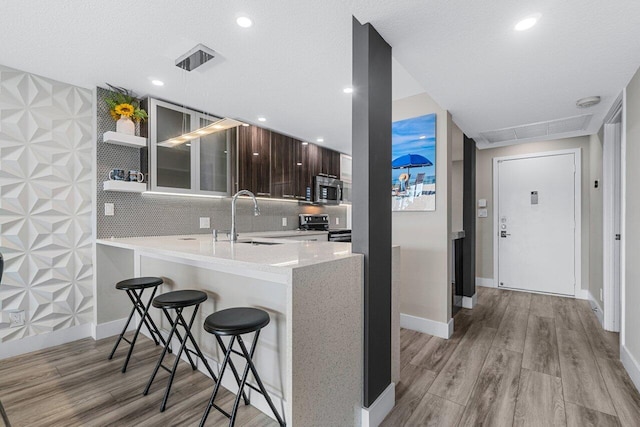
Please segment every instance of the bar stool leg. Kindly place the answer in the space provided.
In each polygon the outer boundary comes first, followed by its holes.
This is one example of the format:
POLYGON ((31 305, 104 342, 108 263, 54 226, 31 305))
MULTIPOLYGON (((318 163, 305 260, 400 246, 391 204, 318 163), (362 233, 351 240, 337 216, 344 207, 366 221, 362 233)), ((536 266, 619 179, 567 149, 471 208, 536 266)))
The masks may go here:
POLYGON ((136 308, 135 303, 133 308, 132 308, 126 323, 115 344, 108 358, 110 360, 112 359, 127 329, 136 310, 136 308))
MULTIPOLYGON (((132 295, 128 295, 134 304, 137 302, 138 306, 137 310, 155 343, 157 345, 159 345, 161 341, 163 345, 167 345, 164 340, 153 320, 150 316, 143 316, 142 308, 146 307, 141 298, 142 296, 142 291, 139 295, 132 291, 132 295)), ((157 290, 157 288, 155 288, 151 297, 146 305, 147 312, 157 290)))
MULTIPOLYGON (((167 402, 178 365, 180 361, 180 357, 186 346, 187 342, 186 337, 183 341, 179 335, 179 339, 181 340, 181 345, 175 359, 168 381, 167 386, 161 407, 161 413, 165 410, 167 402)), ((188 326, 184 324, 184 320, 181 315, 182 309, 180 308, 176 310, 177 317, 175 322, 176 326, 180 323, 184 327, 186 331, 189 331, 195 319, 197 311, 199 306, 196 305, 190 322, 188 326)), ((188 351, 187 354, 193 368, 194 364, 190 357, 188 351)))
MULTIPOLYGON (((151 376, 143 393, 143 395, 147 395, 152 384, 165 356, 169 346, 165 346, 151 376)), ((172 323, 172 327, 167 338, 167 342, 170 343, 173 336, 176 330, 177 326, 177 321, 176 323, 172 323)))
MULTIPOLYGON (((241 382, 240 378, 233 362, 230 358, 229 363, 229 364, 238 385, 240 391, 240 386, 241 382)), ((220 336, 216 335, 215 335, 219 345, 225 354, 226 354, 226 348, 220 336)), ((242 393, 245 403, 245 405, 249 405, 250 401, 243 389, 242 393)))
MULTIPOLYGON (((195 352, 203 363, 214 381, 217 381, 217 378, 199 347, 192 334, 190 328, 186 330, 186 334, 185 341, 187 337, 191 342, 194 348, 195 352)), ((182 323, 186 325, 186 322, 180 312, 179 317, 182 323)), ((189 350, 187 346, 187 355, 189 350)), ((194 366, 194 371, 196 368, 194 366)), ((193 320, 190 322, 193 323, 193 320)), ((194 315, 195 317, 195 312, 194 315)))
MULTIPOLYGON (((153 291, 148 303, 146 306, 143 303, 144 310, 141 316, 141 320, 136 330, 133 338, 130 344, 130 347, 122 369, 122 373, 125 373, 136 342, 140 331, 148 314, 148 310, 157 290, 157 286, 153 291)), ((142 295, 145 289, 142 289, 139 296, 136 293, 136 300, 142 303, 142 295)), ((138 311, 139 307, 137 302, 134 302, 134 310, 138 311)), ((154 340, 157 344, 157 341, 154 337, 154 340)), ((133 296, 129 295, 131 299, 133 296)), ((129 291, 126 292, 129 293, 129 291)))
MULTIPOLYGON (((181 308, 176 310, 176 318, 175 323, 185 328, 187 323, 181 315, 183 309, 181 308), (182 319, 182 322, 179 320, 182 319)), ((193 370, 198 369, 195 363, 191 357, 188 350, 186 354, 188 360, 193 370)), ((163 311, 169 322, 172 327, 174 322, 167 310, 163 308, 163 311)), ((178 339, 181 344, 183 341, 182 336, 177 328, 175 333, 178 339)), ((197 311, 197 305, 194 311, 197 311)))
POLYGON ((252 358, 254 354, 260 331, 257 331, 254 338, 251 348, 251 352, 248 352, 246 347, 241 337, 238 335, 238 341, 240 345, 248 366, 251 370, 256 381, 262 393, 273 412, 278 421, 281 426, 286 426, 284 422, 277 411, 268 393, 263 384, 253 363, 252 358))
MULTIPOLYGON (((219 372, 220 380, 216 382, 215 386, 210 399, 207 407, 199 425, 201 427, 203 427, 205 423, 210 411, 212 407, 216 406, 214 402, 220 387, 221 383, 221 379, 227 364, 229 362, 232 351, 233 344, 237 336, 232 336, 229 346, 225 354, 222 365, 219 372)), ((220 408, 218 408, 222 413, 230 417, 231 416, 220 408)))

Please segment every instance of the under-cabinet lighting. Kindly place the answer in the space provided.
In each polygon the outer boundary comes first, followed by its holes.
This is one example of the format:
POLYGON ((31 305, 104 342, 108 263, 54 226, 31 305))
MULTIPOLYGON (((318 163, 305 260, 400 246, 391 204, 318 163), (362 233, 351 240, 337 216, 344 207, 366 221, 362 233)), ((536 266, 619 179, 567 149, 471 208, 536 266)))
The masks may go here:
POLYGON ((157 195, 164 196, 187 197, 206 198, 215 198, 219 199, 228 197, 229 196, 217 195, 208 195, 200 194, 180 193, 163 192, 155 191, 144 191, 141 195, 148 195, 153 196, 157 195))
POLYGON ((211 124, 196 130, 165 141, 159 142, 158 146, 171 148, 182 143, 196 139, 202 136, 207 135, 235 127, 240 126, 242 123, 233 119, 223 118, 211 124))

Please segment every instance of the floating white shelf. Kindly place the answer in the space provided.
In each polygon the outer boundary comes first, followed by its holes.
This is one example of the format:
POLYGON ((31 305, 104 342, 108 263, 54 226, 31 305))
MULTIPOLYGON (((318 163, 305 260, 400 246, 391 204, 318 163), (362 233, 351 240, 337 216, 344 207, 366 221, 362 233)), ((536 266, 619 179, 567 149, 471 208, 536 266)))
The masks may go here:
POLYGON ((141 148, 146 146, 147 142, 146 138, 110 131, 103 134, 103 141, 107 143, 130 147, 141 148))
POLYGON ((104 191, 128 192, 141 193, 147 190, 147 184, 143 183, 124 181, 111 180, 103 182, 103 187, 104 191))

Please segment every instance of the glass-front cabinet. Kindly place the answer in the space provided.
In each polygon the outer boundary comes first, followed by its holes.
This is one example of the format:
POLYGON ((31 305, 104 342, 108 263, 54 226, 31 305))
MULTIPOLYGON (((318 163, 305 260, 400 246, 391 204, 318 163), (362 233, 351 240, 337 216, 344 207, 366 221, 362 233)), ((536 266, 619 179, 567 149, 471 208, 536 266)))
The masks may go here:
POLYGON ((149 99, 149 141, 149 178, 151 191, 178 193, 189 193, 227 196, 229 192, 229 148, 236 137, 236 129, 226 129, 211 133, 202 129, 220 120, 216 117, 158 100, 149 99))

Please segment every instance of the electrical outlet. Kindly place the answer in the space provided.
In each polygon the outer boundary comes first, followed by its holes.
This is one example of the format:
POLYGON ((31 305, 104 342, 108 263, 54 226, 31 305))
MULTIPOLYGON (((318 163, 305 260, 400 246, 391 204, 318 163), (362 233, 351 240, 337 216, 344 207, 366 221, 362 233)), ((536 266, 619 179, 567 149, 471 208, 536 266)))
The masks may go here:
POLYGON ((10 327, 14 327, 23 326, 25 323, 25 315, 24 310, 19 310, 10 312, 9 311, 10 327))
POLYGON ((114 216, 114 203, 105 203, 104 206, 104 215, 107 216, 114 216))
POLYGON ((335 224, 338 225, 340 224, 339 219, 337 216, 335 219, 335 224))
POLYGON ((287 219, 288 218, 284 217, 282 219, 282 227, 286 227, 287 225, 287 219))
POLYGON ((200 217, 199 220, 199 226, 201 229, 206 228, 210 228, 210 217, 200 217))

